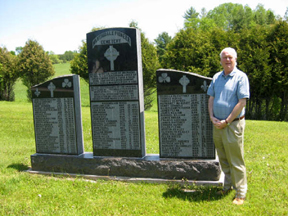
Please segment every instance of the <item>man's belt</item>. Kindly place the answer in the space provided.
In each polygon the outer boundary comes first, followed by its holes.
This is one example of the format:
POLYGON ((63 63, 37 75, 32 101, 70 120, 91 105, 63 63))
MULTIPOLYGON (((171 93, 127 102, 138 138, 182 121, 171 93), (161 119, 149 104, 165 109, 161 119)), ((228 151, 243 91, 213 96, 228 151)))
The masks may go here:
POLYGON ((235 121, 241 120, 246 117, 245 116, 244 114, 243 116, 239 117, 241 118, 236 118, 232 121, 234 122, 235 121))

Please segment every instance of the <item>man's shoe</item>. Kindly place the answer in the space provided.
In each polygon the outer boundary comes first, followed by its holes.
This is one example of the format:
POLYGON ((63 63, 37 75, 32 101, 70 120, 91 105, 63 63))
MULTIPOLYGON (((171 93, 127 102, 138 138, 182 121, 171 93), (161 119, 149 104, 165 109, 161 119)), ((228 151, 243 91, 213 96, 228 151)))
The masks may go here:
POLYGON ((244 202, 245 198, 236 198, 233 200, 233 204, 240 205, 244 204, 244 202))
POLYGON ((218 196, 223 195, 221 196, 229 194, 232 190, 233 189, 230 189, 226 190, 221 190, 216 192, 216 195, 220 195, 218 196))

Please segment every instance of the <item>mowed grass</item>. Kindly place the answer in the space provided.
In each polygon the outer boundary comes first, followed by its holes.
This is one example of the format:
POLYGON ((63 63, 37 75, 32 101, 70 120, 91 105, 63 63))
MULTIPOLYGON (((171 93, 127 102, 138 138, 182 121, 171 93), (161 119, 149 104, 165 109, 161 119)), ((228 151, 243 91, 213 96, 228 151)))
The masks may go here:
MULTIPOLYGON (((0 215, 288 215, 288 178, 288 153, 287 149, 288 135, 288 122, 280 122, 256 121, 246 120, 245 143, 245 156, 248 178, 248 188, 247 199, 243 206, 233 206, 232 202, 235 192, 223 197, 216 196, 217 187, 200 187, 186 186, 186 188, 193 189, 190 193, 182 191, 180 186, 168 184, 131 183, 112 181, 88 181, 79 177, 75 179, 66 177, 34 175, 24 172, 31 166, 30 155, 35 154, 35 146, 32 104, 27 102, 25 85, 21 87, 21 80, 15 85, 16 102, 0 102, 0 215)), ((146 145, 147 153, 159 153, 158 140, 158 127, 156 97, 155 102, 151 110, 145 112, 146 145)), ((92 151, 92 144, 88 86, 81 79, 82 114, 85 151, 92 151)), ((69 63, 56 66, 57 75, 69 74, 69 63)))

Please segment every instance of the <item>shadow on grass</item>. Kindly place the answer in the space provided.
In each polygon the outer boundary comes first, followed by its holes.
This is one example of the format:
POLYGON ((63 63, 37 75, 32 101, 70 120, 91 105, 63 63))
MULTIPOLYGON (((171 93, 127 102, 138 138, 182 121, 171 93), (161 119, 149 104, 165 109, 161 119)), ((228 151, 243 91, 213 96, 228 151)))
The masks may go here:
POLYGON ((216 187, 197 188, 191 189, 185 189, 177 187, 171 187, 173 188, 168 188, 166 192, 163 193, 163 197, 166 198, 176 198, 184 200, 187 200, 191 202, 213 201, 215 201, 223 198, 224 196, 217 195, 216 192, 220 189, 216 187))
POLYGON ((14 163, 16 164, 12 164, 7 167, 8 168, 12 168, 18 170, 20 172, 26 170, 30 169, 28 168, 30 167, 22 163, 14 163))

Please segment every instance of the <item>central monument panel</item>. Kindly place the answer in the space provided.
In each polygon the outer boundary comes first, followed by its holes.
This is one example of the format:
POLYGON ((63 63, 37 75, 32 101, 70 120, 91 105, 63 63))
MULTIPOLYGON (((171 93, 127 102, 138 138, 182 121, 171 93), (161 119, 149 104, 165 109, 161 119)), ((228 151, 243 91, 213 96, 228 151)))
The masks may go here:
POLYGON ((87 35, 87 43, 88 63, 89 77, 90 99, 92 137, 93 143, 93 156, 145 157, 145 146, 144 111, 144 102, 142 70, 141 43, 141 39, 140 30, 133 28, 108 28, 89 33, 87 35))

